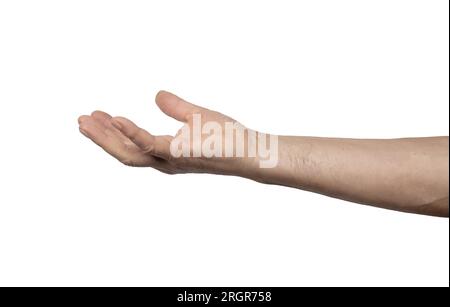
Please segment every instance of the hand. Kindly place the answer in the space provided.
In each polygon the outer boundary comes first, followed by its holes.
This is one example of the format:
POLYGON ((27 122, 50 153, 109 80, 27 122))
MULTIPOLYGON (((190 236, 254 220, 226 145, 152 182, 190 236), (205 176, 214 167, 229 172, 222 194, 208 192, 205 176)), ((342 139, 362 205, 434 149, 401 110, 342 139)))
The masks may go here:
MULTIPOLYGON (((241 158, 224 157, 225 144, 231 136, 225 136, 224 132, 226 123, 230 123, 243 129, 244 127, 231 118, 220 113, 206 109, 190 103, 168 92, 160 91, 155 98, 156 104, 165 114, 185 124, 174 136, 166 135, 156 136, 139 127, 131 121, 123 117, 112 117, 107 113, 100 111, 93 112, 91 116, 83 115, 78 119, 80 132, 121 162, 128 166, 151 167, 168 174, 192 172, 203 172, 223 174, 241 174, 247 177, 256 169, 257 159, 245 156, 241 158), (202 125, 206 122, 213 122, 218 124, 221 128, 222 133, 213 136, 214 140, 220 151, 224 155, 208 157, 202 154, 198 155, 202 148, 202 143, 195 142, 193 134, 195 120, 200 120, 202 125), (189 150, 189 157, 184 156, 176 157, 171 152, 171 142, 177 141, 188 142, 189 150)), ((245 143, 249 139, 248 134, 244 133, 245 143)), ((202 133, 202 140, 206 134, 202 133)), ((247 151, 246 145, 243 153, 247 151)), ((174 144, 172 150, 176 149, 174 144)))

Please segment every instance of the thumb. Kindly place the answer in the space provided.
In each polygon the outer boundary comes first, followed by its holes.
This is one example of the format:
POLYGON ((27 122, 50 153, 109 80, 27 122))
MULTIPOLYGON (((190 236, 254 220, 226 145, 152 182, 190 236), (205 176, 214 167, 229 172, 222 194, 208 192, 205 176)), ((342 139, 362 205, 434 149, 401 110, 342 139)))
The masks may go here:
POLYGON ((169 92, 165 91, 159 91, 155 99, 156 103, 163 113, 179 121, 183 122, 187 122, 191 116, 195 113, 201 113, 208 110, 206 109, 188 102, 177 96, 169 92))

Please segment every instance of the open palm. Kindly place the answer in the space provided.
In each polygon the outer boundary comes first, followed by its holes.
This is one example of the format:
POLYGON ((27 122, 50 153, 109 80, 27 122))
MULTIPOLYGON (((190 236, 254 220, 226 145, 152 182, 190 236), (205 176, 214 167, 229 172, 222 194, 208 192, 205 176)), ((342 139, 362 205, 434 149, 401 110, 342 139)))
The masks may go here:
MULTIPOLYGON (((156 136, 139 127, 131 121, 123 117, 114 117, 102 111, 95 111, 90 115, 80 116, 78 120, 80 132, 121 162, 129 166, 152 167, 168 174, 190 172, 224 172, 223 163, 217 163, 217 159, 191 158, 174 158, 170 151, 170 145, 174 137, 169 135, 156 136)), ((222 123, 236 121, 220 113, 206 109, 190 103, 166 91, 160 91, 155 98, 156 104, 165 114, 181 122, 186 126, 192 125, 193 114, 200 114, 205 121, 212 121, 222 123)), ((181 128, 175 136, 183 130, 181 128)))

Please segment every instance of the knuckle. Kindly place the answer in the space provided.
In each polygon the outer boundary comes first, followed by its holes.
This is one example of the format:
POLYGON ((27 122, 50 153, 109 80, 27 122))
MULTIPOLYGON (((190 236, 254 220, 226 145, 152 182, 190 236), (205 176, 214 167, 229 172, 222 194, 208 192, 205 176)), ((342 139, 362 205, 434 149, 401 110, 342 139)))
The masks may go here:
POLYGON ((140 128, 135 128, 137 129, 132 129, 128 135, 129 138, 134 142, 136 141, 139 136, 139 133, 140 135, 142 129, 140 128))
POLYGON ((142 147, 142 149, 143 153, 147 154, 151 154, 155 152, 155 148, 153 144, 147 144, 142 147))

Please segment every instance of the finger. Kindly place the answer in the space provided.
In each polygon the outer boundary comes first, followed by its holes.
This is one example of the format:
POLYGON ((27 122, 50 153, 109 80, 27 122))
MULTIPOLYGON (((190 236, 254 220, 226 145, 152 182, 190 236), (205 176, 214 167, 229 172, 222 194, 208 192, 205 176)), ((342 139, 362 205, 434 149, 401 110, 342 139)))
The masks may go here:
POLYGON ((123 141, 126 143, 127 139, 118 129, 113 126, 111 122, 112 116, 105 112, 99 110, 95 110, 97 111, 92 112, 91 116, 102 124, 105 128, 105 129, 109 129, 115 134, 123 141))
POLYGON ((104 131, 103 127, 102 127, 94 120, 89 116, 87 115, 83 115, 78 118, 79 128, 80 132, 87 137, 92 138, 90 139, 100 140, 107 137, 107 136, 104 131))
POLYGON ((159 91, 155 99, 156 103, 161 110, 167 115, 177 120, 184 122, 188 121, 192 114, 196 113, 200 113, 206 111, 207 109, 201 107, 190 103, 175 95, 166 91, 159 91))
POLYGON ((169 159, 170 151, 170 142, 172 137, 168 136, 155 136, 151 134, 145 130, 139 127, 131 121, 123 117, 114 117, 112 120, 112 125, 118 129, 144 152, 164 159, 169 159))
POLYGON ((137 166, 148 166, 154 163, 154 158, 144 154, 136 150, 131 150, 113 133, 111 129, 105 129, 103 125, 100 124, 98 120, 90 116, 83 116, 79 118, 80 127, 79 128, 81 133, 92 140, 96 144, 123 163, 128 165, 137 166))
POLYGON ((112 116, 105 112, 98 110, 95 111, 91 113, 91 115, 94 118, 102 122, 103 123, 107 123, 112 117, 112 116))

